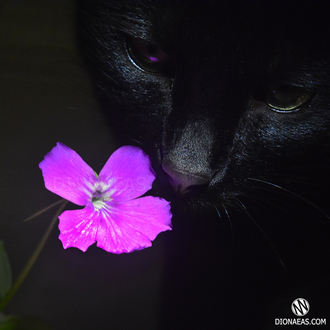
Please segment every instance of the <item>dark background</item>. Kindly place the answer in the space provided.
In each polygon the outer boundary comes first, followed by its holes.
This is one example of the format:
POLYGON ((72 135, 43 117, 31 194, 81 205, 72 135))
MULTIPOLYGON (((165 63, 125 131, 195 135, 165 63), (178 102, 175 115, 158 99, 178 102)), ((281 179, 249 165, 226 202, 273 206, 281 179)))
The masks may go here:
MULTIPOLYGON (((90 81, 75 46, 75 0, 0 0, 0 226, 0 240, 4 241, 11 263, 14 279, 19 274, 43 235, 55 212, 55 208, 35 219, 22 223, 25 218, 60 199, 45 188, 39 165, 45 155, 60 141, 76 151, 98 173, 116 146, 96 100, 90 81)), ((178 277, 177 268, 191 267, 191 278, 197 282, 199 275, 204 276, 205 272, 194 259, 184 263, 177 257, 178 264, 163 276, 165 253, 172 249, 172 256, 183 254, 181 247, 172 246, 165 251, 165 244, 172 240, 181 243, 181 234, 188 231, 184 222, 180 231, 179 225, 174 231, 160 234, 151 248, 130 254, 114 255, 92 246, 84 253, 74 247, 64 250, 58 238, 59 232, 57 225, 53 230, 40 256, 22 286, 3 312, 7 315, 15 315, 41 318, 57 330, 112 329, 116 330, 139 329, 160 329, 159 320, 170 314, 170 309, 165 309, 161 298, 163 277, 171 290, 166 306, 174 306, 171 312, 175 317, 176 304, 185 309, 189 317, 194 303, 183 295, 180 301, 176 295, 176 289, 184 292, 185 288, 179 287, 185 280, 186 271, 177 287, 173 284, 178 277)), ((284 221, 269 222, 275 229, 267 233, 271 240, 276 242, 276 251, 283 257, 292 279, 285 279, 284 271, 270 245, 246 216, 234 219, 235 243, 230 255, 223 254, 222 268, 224 275, 219 280, 219 305, 224 304, 218 315, 225 315, 230 309, 229 324, 240 318, 245 325, 243 305, 248 315, 247 303, 255 306, 250 297, 263 295, 261 287, 265 289, 266 300, 258 300, 260 315, 266 310, 271 310, 268 318, 273 326, 274 317, 293 317, 290 307, 292 300, 301 296, 309 300, 313 309, 309 315, 329 319, 329 293, 328 262, 329 240, 328 231, 319 230, 320 236, 312 235, 304 251, 297 245, 295 253, 286 255, 287 248, 295 249, 295 241, 304 242, 305 237, 299 237, 299 226, 311 220, 315 229, 326 218, 312 209, 313 218, 298 217, 288 231, 284 221), (235 290, 246 294, 243 302, 235 300, 229 293, 235 290), (268 291, 272 291, 276 299, 270 305, 268 291), (245 273, 250 272, 253 279, 245 282, 245 273), (311 267, 313 258, 318 267, 311 267), (279 284, 273 286, 273 279, 278 280, 279 284), (310 246, 314 247, 307 256, 310 246), (301 265, 293 270, 295 264, 301 265), (252 291, 256 288, 262 292, 252 291)), ((205 233, 199 244, 207 251, 212 251, 213 247, 204 223, 205 233)), ((206 288, 204 296, 217 295, 212 289, 212 278, 207 278, 200 290, 206 288)), ((207 254, 198 250, 196 260, 212 259, 212 253, 207 254)), ((221 231, 227 240, 232 240, 229 225, 221 231)), ((198 292, 191 292, 188 279, 187 291, 191 296, 198 292)), ((212 311, 213 315, 217 315, 218 310, 212 311)), ((251 328, 258 329, 254 322, 251 328)), ((179 308, 176 313, 181 317, 179 308)))
MULTIPOLYGON (((102 117, 88 78, 75 49, 75 5, 73 0, 31 0, 27 1, 11 0, 0 0, 0 6, 0 209, 0 239, 4 241, 10 259, 14 279, 18 275, 41 238, 53 216, 56 208, 28 222, 22 223, 25 218, 56 201, 60 198, 46 190, 38 164, 59 140, 76 151, 98 173, 112 152, 116 149, 111 134, 102 117)), ((23 316, 39 317, 57 329, 157 329, 162 259, 162 235, 156 240, 152 248, 130 254, 112 255, 92 245, 85 254, 74 247, 64 251, 58 237, 59 231, 56 225, 43 251, 22 286, 3 312, 7 315, 13 314, 23 316)))

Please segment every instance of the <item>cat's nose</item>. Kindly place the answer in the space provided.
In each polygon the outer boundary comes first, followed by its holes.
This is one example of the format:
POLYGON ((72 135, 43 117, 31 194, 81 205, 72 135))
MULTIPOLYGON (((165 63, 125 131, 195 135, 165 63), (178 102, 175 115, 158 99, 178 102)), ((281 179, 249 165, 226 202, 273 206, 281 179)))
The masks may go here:
POLYGON ((182 193, 188 192, 190 190, 189 188, 206 186, 210 182, 210 178, 208 176, 198 173, 193 173, 185 170, 181 170, 177 169, 169 164, 162 164, 163 169, 168 175, 170 179, 170 182, 174 189, 182 193))

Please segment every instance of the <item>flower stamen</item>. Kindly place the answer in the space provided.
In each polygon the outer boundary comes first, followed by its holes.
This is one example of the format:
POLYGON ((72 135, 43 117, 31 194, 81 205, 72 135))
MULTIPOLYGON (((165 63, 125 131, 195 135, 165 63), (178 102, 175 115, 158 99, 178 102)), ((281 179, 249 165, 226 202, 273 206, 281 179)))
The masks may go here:
POLYGON ((105 204, 102 194, 98 189, 93 195, 92 200, 91 200, 93 205, 95 209, 95 210, 99 210, 104 208, 106 206, 106 202, 105 204))

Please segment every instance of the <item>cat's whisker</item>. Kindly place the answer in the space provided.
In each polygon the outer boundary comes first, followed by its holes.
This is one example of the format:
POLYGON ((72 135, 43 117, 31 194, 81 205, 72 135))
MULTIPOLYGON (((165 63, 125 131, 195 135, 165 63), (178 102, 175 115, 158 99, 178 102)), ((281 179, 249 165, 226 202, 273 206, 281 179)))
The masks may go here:
MULTIPOLYGON (((310 177, 302 176, 304 175, 286 174, 274 173, 270 176, 272 177, 281 178, 287 179, 291 181, 305 183, 309 185, 310 184, 319 184, 324 185, 324 180, 319 178, 310 177)), ((312 168, 311 170, 313 170, 312 168)))
POLYGON ((214 207, 220 219, 222 219, 221 215, 217 207, 213 204, 214 207))
POLYGON ((222 202, 222 206, 225 212, 230 225, 231 231, 232 240, 232 244, 233 244, 234 238, 234 234, 233 225, 228 211, 224 204, 222 202))
POLYGON ((330 220, 330 216, 328 215, 319 207, 305 198, 285 188, 278 185, 261 179, 253 178, 248 178, 246 179, 258 182, 263 183, 271 187, 278 188, 273 191, 279 191, 284 192, 292 196, 296 197, 296 198, 305 202, 317 209, 320 212, 326 217, 330 220))
POLYGON ((250 214, 247 209, 245 205, 241 202, 239 198, 236 197, 235 200, 236 198, 237 203, 236 203, 243 212, 251 219, 254 224, 262 234, 265 238, 269 244, 271 248, 275 254, 281 265, 286 273, 287 273, 287 270, 284 264, 282 259, 277 251, 275 247, 271 241, 268 236, 260 226, 250 214))
POLYGON ((283 212, 284 212, 289 215, 293 217, 296 217, 296 215, 288 211, 288 208, 285 208, 281 207, 277 204, 271 202, 265 198, 254 196, 253 198, 250 196, 246 195, 244 196, 250 199, 255 203, 259 205, 261 207, 266 208, 269 213, 271 213, 275 218, 275 216, 264 204, 259 202, 258 200, 259 200, 270 205, 271 206, 278 209, 283 212))
MULTIPOLYGON (((284 184, 300 184, 299 191, 304 192, 310 192, 311 185, 314 188, 321 188, 325 188, 325 184, 324 184, 327 180, 323 175, 322 178, 308 177, 302 175, 284 174, 272 174, 271 179, 275 179, 273 180, 277 182, 281 182, 284 184)), ((322 190, 314 189, 313 192, 314 194, 319 191, 321 191, 322 190)))
MULTIPOLYGON (((231 232, 231 240, 233 246, 234 238, 233 227, 231 219, 229 214, 226 208, 223 203, 221 205, 223 209, 224 210, 230 226, 231 232)), ((215 209, 217 213, 217 214, 222 221, 223 218, 219 210, 216 206, 215 204, 212 204, 215 209)))
MULTIPOLYGON (((258 207, 264 208, 269 213, 275 218, 276 218, 274 214, 273 213, 270 209, 260 202, 258 200, 265 202, 268 202, 268 200, 264 198, 258 198, 257 196, 251 197, 250 195, 246 194, 244 194, 244 197, 249 199, 254 203, 258 205, 258 207)), ((277 205, 269 202, 272 206, 277 207, 277 205)), ((280 208, 281 210, 285 212, 285 209, 280 208)))

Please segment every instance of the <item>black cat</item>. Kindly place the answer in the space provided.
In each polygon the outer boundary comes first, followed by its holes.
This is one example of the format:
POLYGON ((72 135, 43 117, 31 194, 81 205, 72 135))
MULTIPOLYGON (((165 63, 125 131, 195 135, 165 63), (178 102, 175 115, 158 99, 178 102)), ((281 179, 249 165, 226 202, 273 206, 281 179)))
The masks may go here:
POLYGON ((157 178, 151 193, 172 200, 173 231, 166 236, 168 256, 164 276, 164 301, 161 322, 163 329, 255 329, 275 325, 275 318, 295 318, 290 309, 291 302, 300 295, 308 300, 313 308, 308 317, 326 318, 328 310, 325 306, 329 292, 327 264, 329 266, 329 188, 330 62, 328 3, 319 1, 205 1, 143 0, 137 1, 79 0, 79 28, 81 45, 87 58, 107 115, 120 143, 140 146, 151 157, 157 178))

